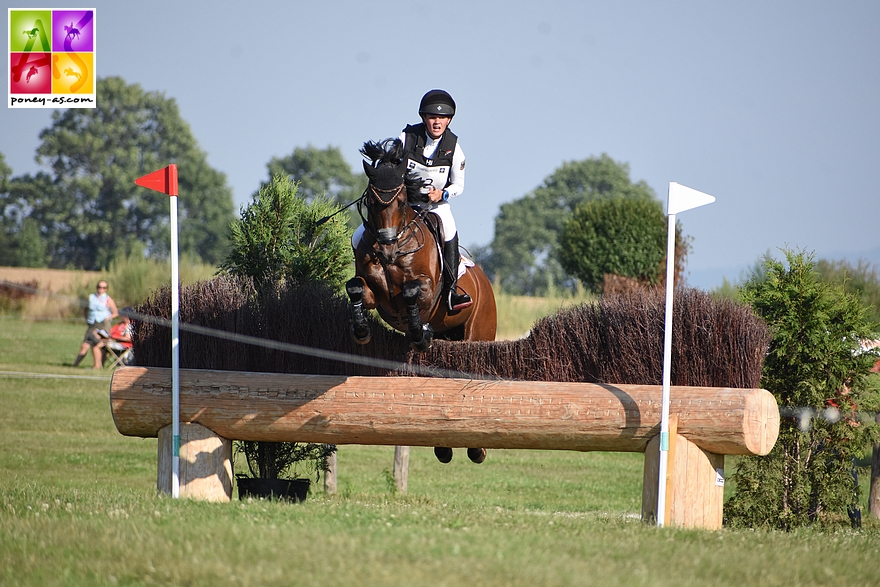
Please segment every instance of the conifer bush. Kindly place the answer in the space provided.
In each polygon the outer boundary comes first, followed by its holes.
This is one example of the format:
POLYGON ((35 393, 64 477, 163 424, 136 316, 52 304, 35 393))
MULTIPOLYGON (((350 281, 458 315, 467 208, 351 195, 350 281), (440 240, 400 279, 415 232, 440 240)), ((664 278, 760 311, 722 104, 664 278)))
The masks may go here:
POLYGON ((286 281, 324 281, 339 289, 346 279, 352 256, 350 246, 351 232, 343 220, 336 218, 319 225, 319 220, 336 212, 339 207, 324 197, 317 197, 310 203, 298 195, 298 184, 287 177, 278 175, 259 190, 253 202, 241 210, 241 218, 231 224, 231 251, 220 266, 222 271, 235 276, 253 278, 255 286, 259 289, 266 285, 286 281))
MULTIPOLYGON (((310 203, 298 195, 299 185, 286 176, 276 175, 268 184, 260 188, 253 202, 241 211, 241 218, 231 224, 231 250, 221 266, 222 271, 239 278, 250 278, 257 295, 255 301, 261 310, 270 305, 280 288, 308 282, 324 282, 339 291, 344 283, 351 258, 350 247, 351 231, 342 220, 334 218, 319 224, 321 219, 338 211, 339 207, 323 196, 316 197, 310 203)), ((305 444, 293 442, 241 442, 236 443, 238 450, 246 455, 251 474, 265 478, 282 478, 286 475, 295 475, 297 463, 312 461, 316 474, 328 470, 328 457, 336 451, 335 445, 305 444)), ((268 323, 270 319, 263 310, 263 319, 268 323)))
POLYGON ((868 320, 866 307, 854 296, 845 292, 841 285, 821 281, 812 257, 802 252, 785 251, 786 263, 767 258, 764 264, 766 272, 747 281, 742 288, 742 297, 769 326, 772 339, 763 367, 761 385, 776 396, 782 416, 778 441, 768 456, 741 458, 733 476, 737 491, 725 507, 727 522, 734 525, 775 527, 786 530, 815 523, 834 524, 846 519, 846 511, 856 525, 860 489, 854 481, 856 459, 864 458, 879 429, 868 412, 876 410, 880 400, 875 377, 869 373, 877 355, 862 348, 861 341, 871 338, 876 325, 868 320))

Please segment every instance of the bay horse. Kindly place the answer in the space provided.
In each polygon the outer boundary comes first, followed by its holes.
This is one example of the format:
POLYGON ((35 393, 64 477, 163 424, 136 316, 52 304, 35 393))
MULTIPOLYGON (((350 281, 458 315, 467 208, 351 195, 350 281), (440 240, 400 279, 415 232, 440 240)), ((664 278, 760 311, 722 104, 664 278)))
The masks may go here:
MULTIPOLYGON (((375 308, 384 321, 396 330, 406 333, 413 348, 419 352, 427 351, 434 338, 459 341, 490 341, 495 339, 497 320, 495 298, 490 282, 479 266, 469 263, 457 286, 473 299, 471 306, 451 312, 443 299, 442 236, 427 202, 419 191, 422 181, 408 174, 401 140, 388 139, 379 143, 367 142, 360 151, 365 158, 363 165, 369 184, 358 206, 365 228, 363 237, 355 250, 355 276, 346 283, 349 300, 350 333, 356 344, 367 344, 372 338, 364 311, 375 308)), ((485 458, 485 449, 468 449, 468 456, 477 463, 485 458)), ((452 455, 451 449, 435 449, 438 459, 447 463, 452 455)))

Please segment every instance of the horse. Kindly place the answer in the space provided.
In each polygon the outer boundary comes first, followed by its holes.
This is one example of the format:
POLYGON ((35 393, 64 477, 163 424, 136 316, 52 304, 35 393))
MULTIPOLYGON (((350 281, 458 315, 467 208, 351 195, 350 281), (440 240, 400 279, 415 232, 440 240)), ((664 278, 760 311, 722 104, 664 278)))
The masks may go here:
POLYGON ((401 142, 389 140, 379 143, 367 142, 360 151, 370 162, 364 161, 364 168, 370 182, 359 204, 366 231, 355 252, 355 275, 346 285, 351 311, 351 334, 356 344, 367 344, 371 337, 363 311, 376 308, 383 319, 392 327, 407 334, 414 349, 419 352, 428 350, 434 337, 450 340, 479 341, 494 340, 497 320, 494 294, 486 274, 476 265, 468 264, 458 284, 475 302, 460 311, 450 311, 442 301, 443 275, 441 247, 431 223, 430 210, 426 202, 419 202, 419 181, 408 176, 401 142))
POLYGON ((71 22, 69 26, 65 25, 64 29, 67 33, 65 38, 69 40, 74 38, 74 37, 78 39, 80 35, 80 31, 73 26, 73 22, 71 22))
MULTIPOLYGON (((434 338, 459 341, 490 341, 495 339, 497 320, 495 298, 490 282, 480 267, 467 262, 464 274, 459 277, 458 284, 474 301, 470 306, 456 311, 449 310, 443 298, 442 236, 436 219, 430 212, 429 204, 419 192, 422 181, 408 174, 403 145, 399 139, 388 139, 379 143, 368 141, 360 151, 365 158, 363 166, 370 183, 357 205, 366 230, 355 250, 355 276, 345 284, 349 300, 350 333, 355 343, 362 345, 369 343, 372 335, 364 311, 375 308, 383 320, 396 330, 406 333, 414 350, 421 353, 430 347, 434 338)), ((468 456, 476 463, 485 459, 485 449, 468 448, 468 456)), ((452 458, 452 449, 436 448, 435 453, 442 463, 452 458)))

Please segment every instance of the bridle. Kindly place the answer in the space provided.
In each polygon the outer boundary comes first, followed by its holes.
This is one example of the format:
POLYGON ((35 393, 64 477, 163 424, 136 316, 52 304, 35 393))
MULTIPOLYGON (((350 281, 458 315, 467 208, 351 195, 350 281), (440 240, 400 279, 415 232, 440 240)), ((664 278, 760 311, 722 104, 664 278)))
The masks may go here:
POLYGON ((385 206, 390 205, 399 195, 405 187, 405 183, 402 183, 394 189, 383 190, 371 184, 368 187, 378 201, 385 206), (391 194, 391 196, 386 200, 379 194, 391 194))
MULTIPOLYGON (((363 194, 363 200, 375 199, 382 207, 388 207, 397 199, 401 220, 397 227, 380 228, 376 229, 370 224, 359 204, 358 209, 366 228, 380 245, 406 244, 418 231, 409 229, 417 225, 418 220, 423 219, 427 211, 417 211, 413 219, 407 222, 405 209, 408 199, 399 197, 406 188, 405 183, 401 183, 398 187, 387 189, 381 189, 370 183, 363 194), (401 242, 401 238, 409 231, 409 235, 401 242)), ((422 238, 417 247, 411 250, 401 251, 397 254, 402 255, 415 253, 423 247, 426 239, 422 238)))

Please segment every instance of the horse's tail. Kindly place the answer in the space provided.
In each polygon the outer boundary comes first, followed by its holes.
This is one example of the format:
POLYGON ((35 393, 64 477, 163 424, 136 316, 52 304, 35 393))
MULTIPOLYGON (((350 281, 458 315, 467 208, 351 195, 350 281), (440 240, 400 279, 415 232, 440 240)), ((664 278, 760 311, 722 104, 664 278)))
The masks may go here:
POLYGON ((495 297, 491 283, 479 265, 468 266, 464 279, 472 284, 470 295, 475 301, 471 309, 471 315, 465 326, 465 340, 472 341, 490 341, 495 340, 497 325, 497 310, 495 297))

